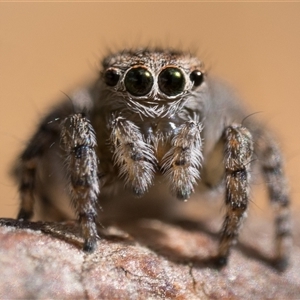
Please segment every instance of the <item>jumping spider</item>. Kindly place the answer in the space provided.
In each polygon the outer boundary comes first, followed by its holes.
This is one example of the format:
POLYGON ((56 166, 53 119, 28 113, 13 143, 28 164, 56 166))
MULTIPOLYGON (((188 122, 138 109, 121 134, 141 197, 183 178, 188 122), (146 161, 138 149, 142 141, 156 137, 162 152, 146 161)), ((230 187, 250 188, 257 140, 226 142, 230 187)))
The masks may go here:
POLYGON ((168 182, 167 188, 173 196, 181 200, 187 200, 195 190, 196 186, 201 184, 211 188, 223 184, 225 188, 226 215, 223 223, 217 256, 221 263, 226 263, 231 246, 236 239, 249 202, 250 180, 251 170, 254 163, 259 165, 269 191, 269 197, 275 213, 276 239, 276 259, 281 262, 287 260, 288 242, 290 236, 289 203, 288 189, 283 170, 281 154, 277 145, 267 131, 251 118, 247 119, 247 127, 242 124, 247 114, 233 94, 223 83, 210 77, 204 70, 202 62, 188 53, 170 50, 152 49, 139 49, 119 52, 105 58, 102 63, 102 71, 96 83, 80 91, 50 112, 45 118, 21 155, 15 173, 19 188, 21 202, 18 219, 23 220, 30 219, 33 215, 35 197, 39 198, 41 203, 50 211, 49 202, 51 191, 48 186, 49 177, 58 177, 61 184, 61 193, 67 186, 67 191, 78 217, 84 240, 83 250, 90 252, 94 250, 97 242, 97 204, 101 199, 102 191, 111 191, 118 185, 118 196, 122 195, 122 191, 130 189, 136 196, 143 196, 154 183, 155 178, 161 176, 166 178, 168 182))

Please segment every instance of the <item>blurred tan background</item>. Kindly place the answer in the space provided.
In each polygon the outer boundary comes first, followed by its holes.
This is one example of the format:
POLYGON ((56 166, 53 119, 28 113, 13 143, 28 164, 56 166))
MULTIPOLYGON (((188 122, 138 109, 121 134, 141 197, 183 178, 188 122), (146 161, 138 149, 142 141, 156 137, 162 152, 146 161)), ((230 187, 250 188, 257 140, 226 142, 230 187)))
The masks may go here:
MULTIPOLYGON (((0 141, 0 187, 1 191, 0 206, 0 217, 15 217, 18 206, 18 195, 16 187, 8 175, 9 169, 15 157, 23 147, 38 121, 51 105, 63 98, 62 92, 68 93, 74 88, 84 84, 96 76, 99 69, 99 60, 110 49, 151 44, 172 46, 195 50, 205 62, 211 73, 221 76, 233 85, 245 100, 250 112, 262 112, 259 116, 278 136, 286 157, 286 167, 291 186, 291 192, 296 210, 300 203, 300 189, 298 181, 300 177, 300 117, 300 3, 166 3, 0 3, 0 141)), ((264 204, 260 204, 254 193, 253 200, 261 210, 265 210, 264 204)))

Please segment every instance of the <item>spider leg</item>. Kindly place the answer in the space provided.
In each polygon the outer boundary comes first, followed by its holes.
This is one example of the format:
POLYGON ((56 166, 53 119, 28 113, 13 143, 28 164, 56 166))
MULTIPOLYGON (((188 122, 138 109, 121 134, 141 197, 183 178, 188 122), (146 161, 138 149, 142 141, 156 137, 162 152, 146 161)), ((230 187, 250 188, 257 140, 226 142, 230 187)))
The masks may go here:
POLYGON ((33 157, 28 156, 23 154, 21 158, 20 175, 19 184, 20 202, 20 206, 18 214, 16 219, 22 220, 26 220, 30 219, 33 215, 34 207, 35 186, 35 182, 37 162, 37 158, 33 156, 33 157))
POLYGON ((154 173, 154 169, 156 164, 156 160, 152 146, 145 143, 144 139, 138 127, 130 121, 124 119, 124 118, 120 116, 115 118, 111 122, 111 133, 110 140, 114 149, 114 159, 115 163, 119 168, 119 175, 125 178, 125 184, 131 186, 132 190, 137 196, 141 196, 146 192, 153 181, 154 173))
POLYGON ((52 143, 56 140, 59 133, 59 125, 54 116, 55 115, 50 114, 41 124, 38 130, 32 138, 29 143, 27 147, 21 155, 20 159, 18 164, 14 170, 14 175, 17 179, 18 183, 18 187, 20 195, 20 206, 17 218, 21 220, 26 220, 30 219, 33 215, 34 209, 34 204, 36 193, 37 185, 36 178, 36 174, 39 162, 42 157, 46 151, 48 151, 52 143))
POLYGON ((279 264, 286 265, 291 246, 291 229, 290 212, 289 207, 290 203, 288 187, 287 181, 284 174, 283 167, 283 162, 279 148, 272 138, 266 135, 260 134, 258 141, 257 153, 259 158, 262 170, 267 186, 270 200, 275 213, 275 233, 276 237, 275 244, 275 259, 279 264))
POLYGON ((225 143, 225 174, 226 194, 225 198, 226 208, 226 214, 221 233, 218 252, 218 260, 221 265, 225 264, 231 247, 237 238, 240 226, 248 205, 249 199, 250 174, 249 172, 251 159, 253 152, 253 141, 250 132, 244 127, 240 125, 233 125, 226 128, 224 133, 225 143))
POLYGON ((202 127, 200 123, 193 121, 189 121, 182 125, 171 141, 172 146, 171 149, 166 153, 162 160, 162 169, 164 174, 168 177, 171 188, 171 192, 179 199, 184 200, 188 199, 194 191, 194 186, 200 177, 199 169, 200 169, 202 158, 202 144, 201 135, 202 127))
POLYGON ((94 130, 88 119, 82 114, 73 114, 63 120, 61 130, 61 143, 62 147, 65 152, 65 162, 66 172, 69 183, 69 190, 72 203, 74 206, 78 216, 84 240, 84 245, 83 249, 88 252, 92 252, 95 248, 98 236, 97 235, 96 218, 97 216, 96 205, 98 198, 99 191, 98 168, 98 160, 95 149, 97 144, 94 130))

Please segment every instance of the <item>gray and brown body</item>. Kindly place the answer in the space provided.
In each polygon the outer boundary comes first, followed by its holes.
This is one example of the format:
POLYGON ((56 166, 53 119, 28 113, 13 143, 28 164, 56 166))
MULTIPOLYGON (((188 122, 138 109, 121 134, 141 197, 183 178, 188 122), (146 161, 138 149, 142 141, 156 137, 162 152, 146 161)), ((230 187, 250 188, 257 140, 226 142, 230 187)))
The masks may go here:
POLYGON ((287 258, 290 235, 288 190, 283 170, 281 154, 276 144, 266 131, 251 118, 242 124, 247 114, 234 94, 221 82, 211 78, 204 72, 202 63, 196 58, 186 53, 171 51, 141 49, 136 51, 124 51, 107 57, 103 62, 103 68, 99 80, 91 86, 76 93, 52 111, 44 120, 20 157, 15 173, 19 185, 21 204, 18 219, 32 218, 35 200, 39 199, 40 215, 45 219, 65 219, 64 201, 57 198, 70 198, 81 225, 85 250, 91 251, 95 248, 97 237, 97 207, 111 198, 118 199, 128 192, 139 197, 156 198, 156 182, 165 180, 163 187, 171 197, 186 200, 202 185, 212 189, 221 184, 225 185, 225 196, 226 212, 217 255, 221 263, 225 262, 232 244, 236 239, 244 215, 248 207, 250 186, 250 171, 254 164, 258 164, 265 178, 276 219, 276 259, 284 262, 287 258))

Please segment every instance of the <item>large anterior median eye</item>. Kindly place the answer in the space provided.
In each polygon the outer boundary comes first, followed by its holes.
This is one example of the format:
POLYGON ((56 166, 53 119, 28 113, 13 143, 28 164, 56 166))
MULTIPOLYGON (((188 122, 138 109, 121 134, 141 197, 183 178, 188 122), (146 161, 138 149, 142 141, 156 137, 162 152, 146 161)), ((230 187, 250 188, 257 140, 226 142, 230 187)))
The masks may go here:
POLYGON ((153 84, 153 78, 151 73, 144 67, 133 67, 127 72, 125 77, 124 82, 126 89, 131 95, 136 96, 143 96, 147 94, 151 91, 153 84))
POLYGON ((186 83, 184 74, 182 72, 179 68, 173 67, 168 67, 164 69, 163 69, 159 75, 158 78, 158 84, 161 91, 165 94, 169 96, 175 96, 183 92, 185 87, 185 83, 186 83))

